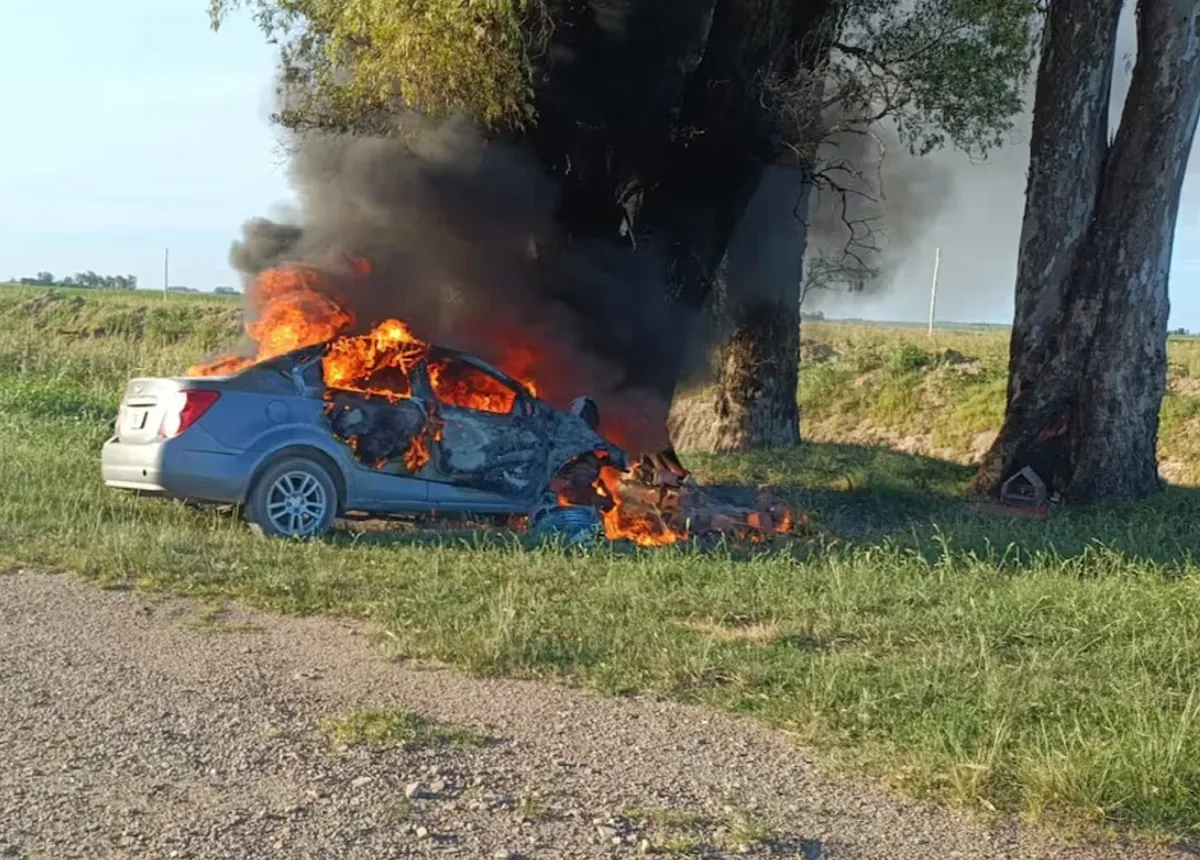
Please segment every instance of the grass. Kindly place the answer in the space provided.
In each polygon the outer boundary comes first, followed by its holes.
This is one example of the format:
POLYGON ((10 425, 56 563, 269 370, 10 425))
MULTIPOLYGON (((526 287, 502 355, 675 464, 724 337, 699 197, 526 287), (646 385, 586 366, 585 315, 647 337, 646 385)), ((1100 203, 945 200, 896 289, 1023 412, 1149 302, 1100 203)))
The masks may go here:
POLYGON ((486 739, 478 733, 466 728, 442 725, 406 711, 395 709, 361 709, 345 715, 328 718, 320 723, 319 730, 332 745, 341 748, 359 745, 366 745, 389 748, 393 747, 414 748, 448 746, 457 748, 482 746, 486 739))
POLYGON ((708 855, 724 849, 742 853, 757 845, 769 845, 779 840, 779 835, 773 827, 750 811, 727 805, 717 814, 659 808, 630 808, 623 811, 622 817, 638 826, 639 831, 645 835, 650 853, 666 855, 708 855))
MULTIPOLYGON (((809 513, 822 530, 816 538, 762 547, 566 550, 481 531, 339 534, 326 541, 298 544, 260 540, 229 516, 105 491, 98 478, 98 453, 125 381, 136 373, 174 373, 236 336, 235 304, 212 298, 116 295, 34 304, 32 291, 0 288, 0 564, 73 572, 99 585, 156 589, 216 603, 231 598, 275 611, 353 615, 377 623, 403 657, 448 662, 468 672, 567 680, 617 694, 638 689, 753 715, 826 752, 831 762, 879 777, 910 794, 1071 824, 1091 822, 1176 839, 1200 837, 1200 490, 1182 485, 1140 505, 1065 512, 1044 523, 983 518, 963 505, 971 434, 986 431, 1001 414, 1004 332, 940 335, 935 349, 920 333, 813 325, 804 334, 834 353, 804 366, 800 390, 810 444, 796 451, 688 460, 705 480, 740 485, 769 481, 809 513), (854 435, 868 423, 883 441, 919 436, 947 452, 902 453, 854 435)), ((1195 343, 1172 343, 1173 393, 1164 406, 1164 456, 1197 475, 1196 397, 1187 393, 1200 368, 1195 343)), ((386 716, 363 721, 363 732, 405 732, 386 716)))
MULTIPOLYGON (((812 323, 804 327, 806 362, 802 363, 800 393, 805 438, 820 442, 879 444, 962 463, 979 459, 1003 418, 1006 382, 1008 331, 1001 329, 938 331, 931 340, 924 332, 859 325, 812 323)), ((1175 483, 1200 484, 1200 339, 1172 337, 1168 346, 1168 392, 1162 409, 1159 452, 1164 474, 1175 483)))

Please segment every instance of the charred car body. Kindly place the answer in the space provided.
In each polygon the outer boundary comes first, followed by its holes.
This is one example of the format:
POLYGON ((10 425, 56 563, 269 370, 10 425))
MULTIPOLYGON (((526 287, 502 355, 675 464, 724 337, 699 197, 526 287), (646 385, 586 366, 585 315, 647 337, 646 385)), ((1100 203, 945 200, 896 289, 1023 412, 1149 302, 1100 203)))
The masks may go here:
POLYGON ((582 399, 567 413, 534 396, 525 386, 476 357, 432 346, 401 371, 385 367, 378 377, 346 389, 328 385, 322 364, 329 344, 289 352, 228 376, 134 379, 127 385, 113 435, 102 447, 102 475, 109 487, 196 501, 242 505, 247 518, 269 535, 312 536, 328 532, 336 515, 348 511, 382 514, 410 513, 530 514, 555 502, 564 473, 591 486, 601 461, 625 469, 626 453, 596 434, 594 405, 582 399))

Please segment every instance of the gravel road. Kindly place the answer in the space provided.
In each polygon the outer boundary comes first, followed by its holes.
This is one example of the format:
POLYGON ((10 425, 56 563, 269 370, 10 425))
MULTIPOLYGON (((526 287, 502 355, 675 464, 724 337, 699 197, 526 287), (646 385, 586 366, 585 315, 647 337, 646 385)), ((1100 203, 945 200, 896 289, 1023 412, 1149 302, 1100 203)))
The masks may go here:
POLYGON ((277 617, 234 608, 215 619, 199 603, 132 592, 96 590, 68 577, 0 573, 0 858, 238 858, 623 858, 659 851, 713 857, 741 855, 883 860, 967 858, 1132 858, 1144 860, 1183 856, 1167 849, 1114 845, 1069 845, 1013 824, 987 829, 947 812, 908 803, 864 784, 831 775, 779 736, 744 720, 644 698, 616 700, 544 684, 463 678, 449 671, 418 671, 384 659, 361 629, 332 619, 277 617), (322 720, 370 708, 398 708, 453 726, 472 728, 491 740, 482 746, 402 749, 354 745, 338 750, 316 729, 322 720))

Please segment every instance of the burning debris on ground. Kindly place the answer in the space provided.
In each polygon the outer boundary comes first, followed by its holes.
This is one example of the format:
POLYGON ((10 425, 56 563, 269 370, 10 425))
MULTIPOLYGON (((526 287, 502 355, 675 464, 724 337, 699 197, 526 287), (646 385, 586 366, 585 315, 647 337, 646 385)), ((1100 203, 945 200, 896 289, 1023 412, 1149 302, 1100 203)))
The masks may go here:
POLYGON ((642 546, 677 542, 692 537, 711 534, 720 534, 757 542, 792 531, 794 524, 790 509, 784 503, 761 493, 754 506, 737 506, 720 499, 700 486, 689 473, 671 469, 664 470, 650 457, 644 457, 629 470, 622 471, 609 466, 602 467, 600 480, 606 494, 617 502, 612 508, 604 513, 606 534, 613 539, 630 539, 642 546))

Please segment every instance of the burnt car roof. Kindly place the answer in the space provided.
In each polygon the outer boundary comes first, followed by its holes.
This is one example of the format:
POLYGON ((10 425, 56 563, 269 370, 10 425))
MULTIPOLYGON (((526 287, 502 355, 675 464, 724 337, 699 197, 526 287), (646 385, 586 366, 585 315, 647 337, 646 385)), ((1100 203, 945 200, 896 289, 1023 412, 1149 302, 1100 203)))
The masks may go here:
MULTIPOLYGON (((476 355, 460 350, 429 344, 429 357, 459 360, 492 374, 516 389, 538 399, 526 386, 503 371, 476 355)), ((327 341, 322 343, 300 348, 257 363, 238 372, 246 372, 256 368, 269 367, 273 368, 282 367, 317 358, 325 353, 332 341, 327 341)))
POLYGON ((475 355, 458 350, 434 345, 430 345, 429 356, 437 358, 446 358, 460 360, 492 374, 521 391, 533 396, 526 386, 503 371, 475 355))

